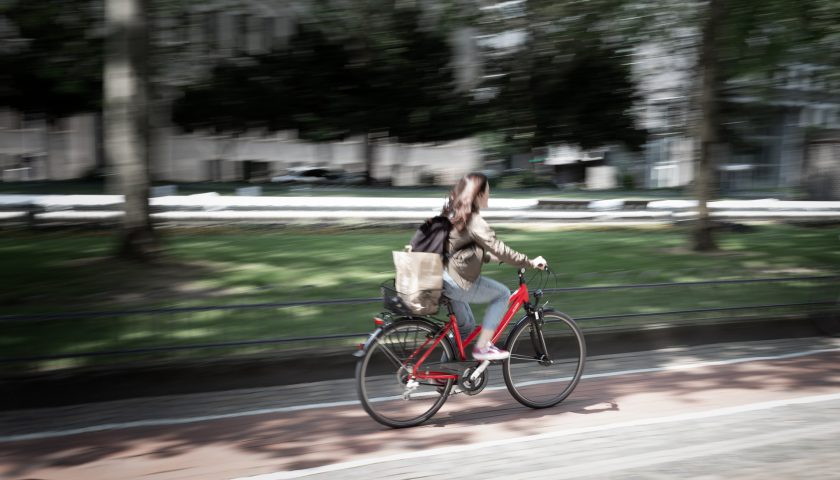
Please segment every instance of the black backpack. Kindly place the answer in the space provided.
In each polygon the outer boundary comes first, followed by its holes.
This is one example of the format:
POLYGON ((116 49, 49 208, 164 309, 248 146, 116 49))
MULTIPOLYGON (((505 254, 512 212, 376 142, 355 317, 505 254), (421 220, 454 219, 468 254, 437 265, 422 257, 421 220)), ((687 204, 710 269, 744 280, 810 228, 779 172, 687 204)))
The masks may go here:
POLYGON ((449 219, 443 215, 438 215, 427 220, 417 229, 410 243, 413 252, 427 252, 441 254, 444 265, 448 259, 448 246, 449 236, 452 225, 449 219))

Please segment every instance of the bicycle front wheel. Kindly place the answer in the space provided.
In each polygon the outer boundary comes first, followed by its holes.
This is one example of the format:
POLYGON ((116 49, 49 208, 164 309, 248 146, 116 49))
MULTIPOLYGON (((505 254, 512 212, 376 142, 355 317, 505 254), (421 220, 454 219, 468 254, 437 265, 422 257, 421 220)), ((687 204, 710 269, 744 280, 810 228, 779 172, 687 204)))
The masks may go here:
POLYGON ((437 372, 435 366, 455 358, 450 342, 445 338, 432 348, 440 327, 431 322, 413 319, 398 320, 384 328, 369 346, 364 356, 357 362, 356 375, 358 395, 363 407, 373 419, 385 425, 396 428, 415 426, 428 420, 439 410, 446 400, 455 380, 427 380, 414 378, 415 364, 426 352, 430 352, 419 369, 424 372, 437 372))
POLYGON ((582 333, 576 323, 567 315, 557 312, 544 312, 542 322, 537 322, 532 318, 516 326, 508 338, 506 348, 510 353, 510 357, 503 362, 503 375, 509 391, 516 400, 530 408, 544 408, 553 406, 564 400, 574 389, 582 376, 586 354, 586 347, 582 333))

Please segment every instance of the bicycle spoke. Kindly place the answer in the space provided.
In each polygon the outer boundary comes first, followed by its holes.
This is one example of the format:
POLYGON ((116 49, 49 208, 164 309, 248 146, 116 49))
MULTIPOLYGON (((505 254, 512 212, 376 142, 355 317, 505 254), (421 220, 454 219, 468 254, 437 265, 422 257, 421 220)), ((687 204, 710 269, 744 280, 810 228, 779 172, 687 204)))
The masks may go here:
POLYGON ((527 361, 537 362, 541 361, 533 355, 527 355, 511 354, 510 357, 513 360, 518 360, 527 361))
POLYGON ((539 327, 532 323, 523 324, 512 331, 506 345, 511 354, 510 358, 504 362, 503 371, 505 381, 512 395, 524 405, 534 408, 542 408, 555 405, 567 397, 576 386, 582 374, 585 358, 585 343, 579 329, 572 319, 560 313, 545 313, 545 322, 539 327), (535 328, 540 328, 545 342, 534 343, 539 337, 535 328), (537 359, 538 351, 544 350, 550 362, 541 356, 537 359))
POLYGON ((385 344, 377 339, 375 343, 381 350, 390 361, 395 368, 399 368, 403 366, 402 360, 385 344))
MULTIPOLYGON (((444 339, 435 344, 435 335, 439 333, 439 328, 430 322, 416 319, 396 321, 382 331, 357 364, 357 382, 361 403, 372 418, 388 426, 401 427, 417 425, 431 417, 444 403, 452 386, 453 380, 419 380, 413 377, 413 364, 425 355, 427 359, 454 358, 449 342, 444 339)), ((428 368, 431 364, 422 368, 425 372, 428 368)))

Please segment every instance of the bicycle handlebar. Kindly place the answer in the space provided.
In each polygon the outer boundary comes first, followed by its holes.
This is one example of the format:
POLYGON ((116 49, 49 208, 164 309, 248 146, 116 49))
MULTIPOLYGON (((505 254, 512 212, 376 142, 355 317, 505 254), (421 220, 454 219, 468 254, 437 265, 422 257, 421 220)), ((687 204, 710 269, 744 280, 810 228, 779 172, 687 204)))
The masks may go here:
MULTIPOLYGON (((521 285, 526 283, 525 278, 525 276, 526 268, 522 268, 518 269, 518 273, 519 283, 521 285)), ((546 273, 552 273, 548 265, 544 263, 544 268, 540 270, 546 273)))

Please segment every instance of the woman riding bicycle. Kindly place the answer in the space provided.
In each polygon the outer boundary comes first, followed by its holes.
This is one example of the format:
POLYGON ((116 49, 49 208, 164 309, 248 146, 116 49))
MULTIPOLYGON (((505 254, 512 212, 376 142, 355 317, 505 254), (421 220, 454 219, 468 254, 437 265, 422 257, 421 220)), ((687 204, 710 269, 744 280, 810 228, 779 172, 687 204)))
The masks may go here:
POLYGON ((449 238, 448 250, 450 254, 444 276, 444 292, 451 302, 461 336, 465 338, 475 327, 475 320, 469 303, 488 303, 481 330, 472 353, 475 360, 502 360, 509 356, 509 352, 497 348, 491 341, 495 329, 504 315, 511 292, 506 286, 492 279, 480 275, 483 263, 498 261, 520 267, 545 268, 547 261, 541 256, 532 259, 512 249, 496 238, 495 232, 480 215, 480 209, 488 206, 490 187, 486 176, 479 173, 470 173, 458 181, 449 194, 448 201, 441 214, 447 216, 453 225, 449 238))

